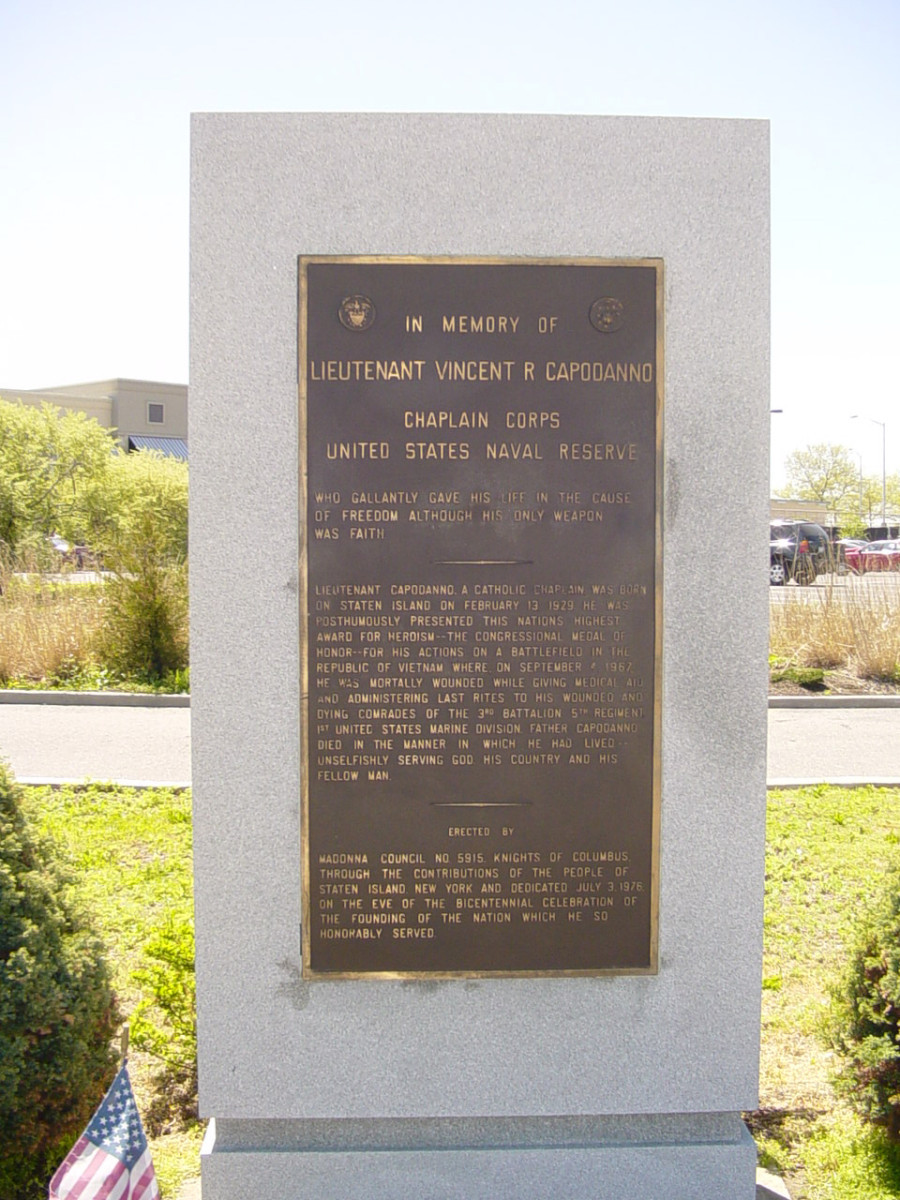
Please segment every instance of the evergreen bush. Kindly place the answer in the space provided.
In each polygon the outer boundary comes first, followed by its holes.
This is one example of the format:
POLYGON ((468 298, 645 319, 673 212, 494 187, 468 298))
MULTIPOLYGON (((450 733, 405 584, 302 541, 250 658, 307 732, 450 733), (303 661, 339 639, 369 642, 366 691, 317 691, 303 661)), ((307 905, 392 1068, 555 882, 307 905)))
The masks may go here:
POLYGON ((862 928, 844 979, 833 993, 832 1043, 845 1059, 836 1083, 861 1114, 874 1123, 885 1127, 891 1140, 900 1140, 900 872, 899 868, 891 874, 881 903, 862 928))
POLYGON ((69 902, 67 878, 46 841, 40 840, 29 828, 21 808, 19 792, 6 767, 0 764, 0 1132, 0 1200, 43 1200, 50 1175, 87 1124, 116 1071, 116 1057, 111 1045, 119 1013, 98 941, 69 902))

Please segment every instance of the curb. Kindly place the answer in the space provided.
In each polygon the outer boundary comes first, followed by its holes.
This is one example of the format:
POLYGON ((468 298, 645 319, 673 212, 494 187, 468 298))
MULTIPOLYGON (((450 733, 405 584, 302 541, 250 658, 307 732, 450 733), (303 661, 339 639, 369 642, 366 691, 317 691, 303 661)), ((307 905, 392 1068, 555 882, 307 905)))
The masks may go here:
POLYGON ((817 777, 815 778, 797 778, 767 779, 766 784, 767 790, 782 790, 824 786, 830 786, 844 788, 874 787, 879 788, 900 788, 900 778, 892 777, 839 777, 827 778, 817 777))
POLYGON ((190 696, 186 694, 127 693, 117 692, 45 690, 0 689, 0 704, 29 704, 124 707, 190 707, 190 696))

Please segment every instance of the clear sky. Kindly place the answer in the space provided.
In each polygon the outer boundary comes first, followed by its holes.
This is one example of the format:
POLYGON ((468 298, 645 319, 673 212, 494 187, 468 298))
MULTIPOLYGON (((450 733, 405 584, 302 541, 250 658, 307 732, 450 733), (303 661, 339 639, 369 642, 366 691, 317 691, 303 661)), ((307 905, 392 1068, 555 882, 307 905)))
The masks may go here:
POLYGON ((888 471, 900 471, 900 390, 892 368, 900 324, 900 3, 896 0, 677 0, 629 0, 625 2, 465 0, 439 5, 423 0, 252 0, 0 0, 0 42, 4 62, 0 133, 0 385, 4 392, 120 376, 187 381, 189 122, 190 111, 444 111, 659 115, 769 119, 772 133, 772 408, 774 484, 789 450, 820 441, 842 443, 860 454, 866 474, 881 475, 882 421, 886 424, 888 471))

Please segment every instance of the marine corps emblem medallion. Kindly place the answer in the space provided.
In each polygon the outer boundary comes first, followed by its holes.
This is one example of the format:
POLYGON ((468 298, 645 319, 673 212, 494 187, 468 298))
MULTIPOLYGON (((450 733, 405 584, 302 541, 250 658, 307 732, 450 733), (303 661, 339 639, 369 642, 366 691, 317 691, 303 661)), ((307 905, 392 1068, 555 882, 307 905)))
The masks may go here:
POLYGON ((338 315, 341 323, 345 328, 355 331, 364 331, 372 325, 375 319, 375 307, 372 301, 367 297, 359 294, 345 297, 339 306, 338 315))

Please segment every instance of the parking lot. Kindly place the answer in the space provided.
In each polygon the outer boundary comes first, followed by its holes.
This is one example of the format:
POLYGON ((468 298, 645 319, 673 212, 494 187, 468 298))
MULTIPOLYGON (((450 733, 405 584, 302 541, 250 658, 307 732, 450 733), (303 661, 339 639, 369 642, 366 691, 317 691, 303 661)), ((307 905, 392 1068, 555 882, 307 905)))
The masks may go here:
POLYGON ((770 599, 773 604, 786 604, 797 603, 814 598, 820 601, 829 596, 839 600, 854 602, 864 605, 868 602, 883 603, 892 603, 900 601, 900 572, 880 572, 861 575, 851 574, 824 573, 818 576, 813 584, 806 586, 790 583, 780 587, 769 586, 770 599))

